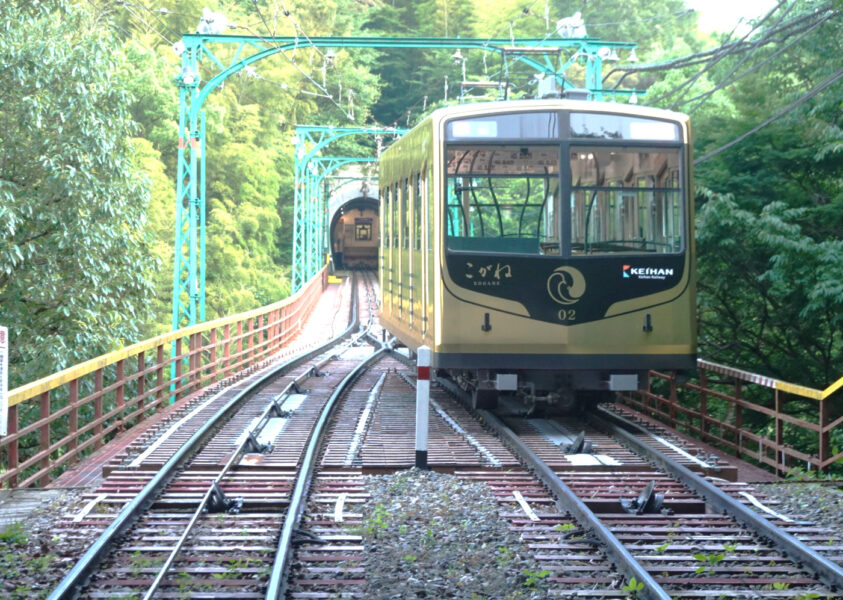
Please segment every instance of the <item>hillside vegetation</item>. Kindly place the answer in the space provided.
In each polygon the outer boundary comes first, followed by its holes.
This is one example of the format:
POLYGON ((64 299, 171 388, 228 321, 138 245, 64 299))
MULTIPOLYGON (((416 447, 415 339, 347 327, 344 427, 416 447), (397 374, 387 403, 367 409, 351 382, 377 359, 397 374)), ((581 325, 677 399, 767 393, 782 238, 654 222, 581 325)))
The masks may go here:
MULTIPOLYGON (((555 21, 581 11, 590 37, 638 43, 638 63, 606 63, 604 86, 647 90, 638 101, 691 114, 695 129, 697 240, 699 256, 700 356, 820 388, 843 374, 843 145, 840 56, 843 37, 839 2, 786 0, 755 24, 717 35, 702 34, 683 0, 572 1, 488 0, 326 0, 319 2, 268 0, 140 0, 118 3, 102 0, 10 0, 0 4, 0 324, 9 325, 12 343, 10 388, 169 328, 171 318, 173 233, 176 171, 179 57, 172 48, 182 32, 194 32, 205 7, 227 16, 232 34, 298 36, 303 45, 294 52, 277 54, 225 82, 207 101, 207 318, 230 314, 279 300, 290 293, 293 180, 292 136, 295 124, 411 126, 433 107, 456 98, 463 68, 451 61, 452 50, 404 50, 338 49, 334 61, 306 44, 307 36, 534 37, 554 36, 555 21), (731 147, 722 147, 770 119, 769 124, 731 147)), ((514 98, 535 94, 533 73, 479 50, 464 51, 468 78, 496 80, 508 72, 514 98)), ((375 140, 346 138, 335 154, 371 157, 375 140)), ((201 75, 205 82, 215 67, 205 59, 201 75)))

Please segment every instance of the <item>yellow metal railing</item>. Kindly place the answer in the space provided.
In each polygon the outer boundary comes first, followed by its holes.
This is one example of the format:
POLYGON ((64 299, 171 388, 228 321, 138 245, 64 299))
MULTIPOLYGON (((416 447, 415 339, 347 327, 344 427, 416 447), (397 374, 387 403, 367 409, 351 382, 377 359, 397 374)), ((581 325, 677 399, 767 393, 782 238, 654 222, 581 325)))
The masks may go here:
POLYGON ((823 391, 740 370, 699 359, 697 381, 679 381, 675 375, 651 371, 647 390, 621 395, 624 402, 680 430, 684 430, 698 438, 731 450, 737 456, 754 460, 783 474, 795 467, 826 472, 838 461, 843 461, 843 451, 833 452, 831 433, 843 424, 842 377, 823 391), (719 400, 715 405, 708 402, 711 398, 719 400), (663 388, 658 393, 654 388, 663 388))
POLYGON ((9 434, 0 439, 0 487, 47 486, 55 473, 100 447, 117 433, 134 426, 169 403, 197 393, 205 387, 256 364, 281 351, 299 332, 326 285, 328 272, 324 269, 292 297, 265 307, 171 332, 98 357, 9 391, 9 434))

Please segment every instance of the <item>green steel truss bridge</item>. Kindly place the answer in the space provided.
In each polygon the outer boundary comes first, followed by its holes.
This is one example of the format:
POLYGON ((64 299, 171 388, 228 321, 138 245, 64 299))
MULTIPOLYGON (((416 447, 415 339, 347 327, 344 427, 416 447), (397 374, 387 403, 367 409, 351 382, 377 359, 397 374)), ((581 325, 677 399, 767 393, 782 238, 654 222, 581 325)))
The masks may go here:
MULTIPOLYGON (((254 63, 278 53, 309 47, 396 49, 477 49, 499 55, 503 64, 513 61, 525 64, 545 81, 554 81, 561 90, 576 87, 564 74, 576 63, 585 62, 585 87, 596 101, 609 94, 633 94, 633 90, 602 90, 602 63, 621 50, 635 50, 635 43, 601 41, 594 38, 481 39, 477 38, 275 37, 199 34, 187 34, 182 37, 183 50, 181 69, 176 79, 179 90, 179 129, 172 321, 173 330, 205 321, 206 175, 205 161, 207 141, 203 106, 208 96, 228 78, 254 63)), ((300 126, 295 131, 295 190, 292 286, 294 291, 319 270, 327 249, 327 199, 324 183, 329 174, 347 164, 367 159, 328 155, 327 148, 332 142, 349 135, 400 135, 405 130, 371 127, 300 126)))

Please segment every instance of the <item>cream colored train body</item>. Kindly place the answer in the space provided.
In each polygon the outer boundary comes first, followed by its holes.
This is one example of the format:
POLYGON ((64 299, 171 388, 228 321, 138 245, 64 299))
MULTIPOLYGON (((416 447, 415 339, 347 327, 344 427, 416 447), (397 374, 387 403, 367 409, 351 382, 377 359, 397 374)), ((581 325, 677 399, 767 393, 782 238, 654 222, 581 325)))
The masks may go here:
POLYGON ((693 214, 689 121, 685 115, 635 106, 568 100, 535 100, 454 106, 436 111, 382 153, 379 174, 381 224, 379 274, 382 294, 381 323, 410 348, 431 347, 433 368, 446 370, 483 403, 502 391, 518 393, 521 397, 571 403, 583 391, 606 393, 641 387, 648 369, 691 370, 696 362, 693 214))

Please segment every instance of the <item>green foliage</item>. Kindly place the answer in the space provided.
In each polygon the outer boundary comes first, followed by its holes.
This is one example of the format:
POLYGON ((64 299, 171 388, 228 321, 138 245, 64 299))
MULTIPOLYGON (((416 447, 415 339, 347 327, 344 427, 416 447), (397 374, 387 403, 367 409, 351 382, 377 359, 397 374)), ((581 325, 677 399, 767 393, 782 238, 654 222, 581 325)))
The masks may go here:
POLYGON ((779 202, 770 203, 758 213, 741 209, 733 197, 707 194, 697 219, 697 247, 699 255, 699 313, 702 354, 712 360, 766 373, 787 380, 823 387, 836 379, 843 370, 841 331, 843 327, 843 239, 818 241, 804 234, 798 222, 805 212, 801 209, 791 209, 779 202))
POLYGON ((642 582, 637 581, 636 577, 632 577, 627 584, 623 586, 622 591, 627 593, 631 598, 637 598, 640 593, 644 590, 645 584, 642 582))
POLYGON ((365 520, 362 527, 365 534, 375 538, 382 534, 384 534, 389 525, 388 519, 389 515, 386 508, 383 504, 378 503, 374 508, 371 516, 365 520))
POLYGON ((149 194, 132 161, 130 99, 121 76, 124 55, 115 48, 115 40, 85 8, 57 0, 28 6, 13 2, 0 5, 0 79, 3 109, 0 113, 0 320, 11 327, 10 384, 11 388, 135 340, 147 313, 145 299, 151 292, 147 276, 153 265, 144 223, 149 194))
POLYGON ((533 587, 538 583, 552 573, 548 570, 534 571, 528 569, 524 569, 522 572, 526 577, 524 582, 524 586, 529 587, 533 587))
POLYGON ((7 544, 16 545, 25 545, 28 541, 28 537, 26 533, 26 528, 24 522, 14 522, 7 525, 0 533, 0 540, 7 544))
POLYGON ((711 573, 715 573, 715 567, 725 559, 725 553, 696 553, 692 556, 702 564, 696 568, 696 573, 701 574, 707 571, 711 573))

